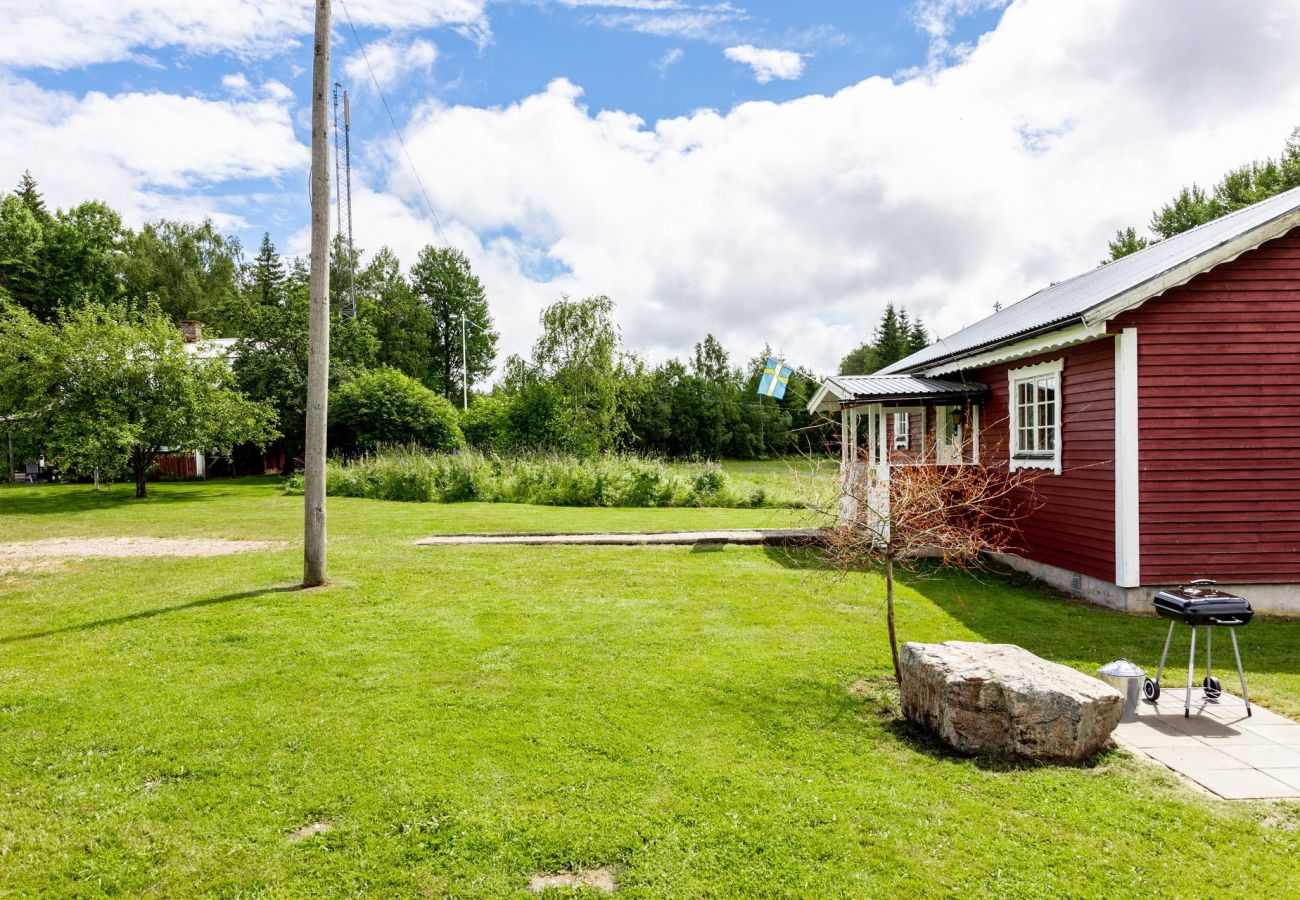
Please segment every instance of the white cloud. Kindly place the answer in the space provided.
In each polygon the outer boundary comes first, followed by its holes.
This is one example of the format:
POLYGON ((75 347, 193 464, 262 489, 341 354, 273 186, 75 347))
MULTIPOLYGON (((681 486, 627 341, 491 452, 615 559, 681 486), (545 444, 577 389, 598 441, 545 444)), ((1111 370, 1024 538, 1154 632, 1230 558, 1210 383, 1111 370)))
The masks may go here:
POLYGON ((416 39, 405 45, 392 40, 383 40, 367 44, 364 49, 349 56, 344 63, 344 70, 352 85, 371 88, 376 80, 381 89, 387 89, 399 81, 402 76, 415 72, 421 72, 428 76, 437 57, 437 47, 425 39, 416 39), (370 78, 373 71, 374 81, 370 78))
POLYGON ((773 80, 795 80, 801 77, 804 71, 804 58, 800 53, 768 48, 760 48, 747 44, 726 48, 723 53, 729 60, 747 65, 752 69, 756 82, 767 83, 773 80))
MULTIPOLYGON (((310 37, 313 29, 313 4, 302 0, 43 0, 39 2, 4 2, 6 21, 5 41, 0 42, 0 66, 67 68, 95 63, 138 59, 139 51, 171 47, 198 54, 230 53, 243 57, 258 57, 281 52, 310 37)), ((449 26, 482 43, 490 33, 485 8, 488 0, 350 0, 345 6, 357 26, 401 30, 449 26)), ((344 3, 334 4, 335 24, 341 27, 347 22, 344 3)))
POLYGON ((668 50, 657 60, 653 63, 653 67, 661 76, 666 76, 669 70, 683 59, 685 54, 683 49, 679 47, 673 47, 668 50))
POLYGON ((105 200, 133 223, 162 215, 198 218, 209 214, 226 226, 241 223, 242 215, 223 209, 220 199, 201 196, 228 181, 276 177, 306 169, 308 149, 296 140, 285 98, 212 100, 152 92, 71 94, 43 89, 28 81, 0 79, 0 89, 7 100, 0 108, 0 132, 23 139, 0 142, 0 172, 33 171, 52 203, 65 207, 89 198, 105 200))
POLYGON ((594 22, 604 27, 627 30, 662 37, 719 42, 735 39, 737 25, 750 17, 745 11, 726 2, 691 5, 680 3, 667 3, 660 5, 627 2, 606 4, 593 2, 572 5, 614 7, 623 11, 601 13, 593 17, 594 22))
MULTIPOLYGON (((746 357, 769 341, 796 360, 827 369, 869 334, 886 301, 899 302, 943 335, 1045 285, 1096 265, 1115 227, 1145 222, 1151 210, 1187 182, 1209 182, 1230 165, 1279 150, 1300 108, 1300 85, 1278 80, 1300 42, 1300 17, 1270 2, 1245 0, 1229 8, 1213 0, 1018 0, 960 64, 902 82, 874 77, 832 95, 741 105, 726 113, 705 111, 649 126, 628 113, 585 109, 578 89, 561 79, 544 92, 498 109, 426 106, 406 128, 408 142, 451 240, 463 243, 485 281, 507 353, 528 349, 539 309, 561 292, 614 296, 626 339, 654 359, 685 352, 709 330, 746 357)), ((387 196, 384 217, 357 216, 358 241, 371 250, 384 243, 413 249, 436 238, 405 160, 393 149, 387 169, 371 179, 387 196)))
POLYGON ((242 72, 224 75, 222 78, 222 85, 236 95, 244 95, 250 92, 252 87, 248 78, 242 72))

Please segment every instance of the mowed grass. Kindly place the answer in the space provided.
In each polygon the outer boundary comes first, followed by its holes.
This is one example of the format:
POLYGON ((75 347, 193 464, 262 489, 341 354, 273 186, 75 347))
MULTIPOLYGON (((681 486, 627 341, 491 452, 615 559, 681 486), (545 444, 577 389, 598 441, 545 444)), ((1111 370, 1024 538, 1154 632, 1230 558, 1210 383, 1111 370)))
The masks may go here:
MULTIPOLYGON (((99 497, 82 487, 0 488, 0 541, 111 535, 284 539, 285 549, 230 558, 94 560, 9 579, 0 597, 0 893, 16 895, 523 896, 531 874, 613 864, 625 896, 999 896, 1296 896, 1300 891, 1300 804, 1222 803, 1194 792, 1163 770, 1112 750, 1083 768, 1009 765, 953 756, 898 722, 883 634, 880 581, 868 575, 832 576, 811 555, 753 548, 413 547, 412 539, 431 532, 696 528, 794 524, 791 511, 569 509, 330 500, 332 587, 299 592, 301 499, 283 496, 274 480, 150 486, 151 500, 134 501, 125 486, 99 497), (317 821, 331 830, 297 842, 290 834, 317 821)), ((1164 633, 1158 622, 1099 611, 1001 581, 937 574, 902 589, 898 614, 904 639, 1012 641, 1086 671, 1118 655, 1154 664, 1164 633)), ((1300 625, 1262 620, 1241 635, 1257 698, 1281 712, 1300 713, 1300 625)))

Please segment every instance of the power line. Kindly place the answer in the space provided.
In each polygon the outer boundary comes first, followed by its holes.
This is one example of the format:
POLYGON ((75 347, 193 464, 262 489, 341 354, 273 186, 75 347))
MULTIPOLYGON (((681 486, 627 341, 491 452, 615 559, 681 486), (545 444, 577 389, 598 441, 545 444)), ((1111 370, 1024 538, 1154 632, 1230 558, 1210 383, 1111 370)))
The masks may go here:
POLYGON ((416 168, 401 131, 391 110, 368 58, 364 44, 360 39, 346 4, 343 0, 338 0, 348 22, 352 34, 360 50, 370 76, 392 127, 402 149, 409 167, 419 187, 439 235, 444 245, 451 246, 451 242, 446 237, 428 193, 416 168))

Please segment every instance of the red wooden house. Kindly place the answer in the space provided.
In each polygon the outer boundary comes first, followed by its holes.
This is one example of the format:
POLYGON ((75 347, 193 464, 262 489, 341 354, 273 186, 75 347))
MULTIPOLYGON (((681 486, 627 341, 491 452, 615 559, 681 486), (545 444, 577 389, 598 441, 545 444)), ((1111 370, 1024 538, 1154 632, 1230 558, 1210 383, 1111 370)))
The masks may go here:
POLYGON ((844 466, 882 466, 920 456, 941 463, 972 462, 1043 470, 1034 483, 1042 505, 1021 523, 1021 548, 1007 562, 1059 587, 1119 609, 1146 610, 1155 589, 1201 577, 1215 578, 1266 611, 1300 613, 1300 423, 1300 343, 1300 188, 1240 210, 1072 279, 1052 285, 872 376, 828 378, 809 408, 841 412, 844 466))

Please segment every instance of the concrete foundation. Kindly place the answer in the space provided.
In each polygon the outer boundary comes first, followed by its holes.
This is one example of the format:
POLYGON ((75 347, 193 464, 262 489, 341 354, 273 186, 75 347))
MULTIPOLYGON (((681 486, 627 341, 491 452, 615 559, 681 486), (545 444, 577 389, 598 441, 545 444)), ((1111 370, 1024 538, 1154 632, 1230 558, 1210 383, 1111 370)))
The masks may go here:
MULTIPOLYGON (((1175 585, 1161 585, 1125 588, 1108 581, 1024 558, 1014 554, 996 554, 994 558, 1010 568, 1025 573, 1058 589, 1107 608, 1140 615, 1153 615, 1152 599, 1158 591, 1175 585)), ((1255 612, 1270 615, 1300 618, 1300 584, 1237 584, 1223 583, 1215 586, 1220 590, 1239 595, 1250 602, 1255 612)))

